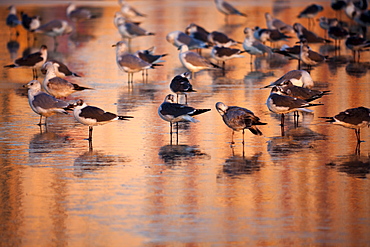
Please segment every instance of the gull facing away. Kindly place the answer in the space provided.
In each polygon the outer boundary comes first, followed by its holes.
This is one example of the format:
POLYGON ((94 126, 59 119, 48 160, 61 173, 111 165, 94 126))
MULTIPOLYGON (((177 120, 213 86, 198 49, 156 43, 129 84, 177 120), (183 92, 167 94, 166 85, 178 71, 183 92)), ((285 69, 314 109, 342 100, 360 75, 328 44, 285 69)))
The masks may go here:
POLYGON ((245 17, 247 17, 247 15, 241 12, 234 7, 229 3, 227 1, 221 0, 215 0, 216 6, 217 8, 221 13, 225 15, 225 23, 228 23, 228 16, 231 15, 237 15, 245 17))
POLYGON ((177 99, 176 103, 179 103, 179 95, 185 95, 185 104, 187 104, 187 93, 190 92, 196 92, 196 90, 193 90, 192 84, 190 82, 188 78, 190 76, 190 72, 186 72, 180 75, 176 75, 172 80, 170 84, 170 87, 171 91, 177 94, 177 99))
POLYGON ((116 61, 119 68, 125 72, 128 73, 128 84, 132 84, 133 82, 133 74, 140 71, 154 68, 155 64, 152 64, 145 61, 135 55, 128 53, 128 48, 126 42, 122 41, 120 41, 113 45, 111 46, 116 47, 116 61))
POLYGON ((49 61, 44 64, 44 68, 46 69, 46 74, 44 79, 42 83, 42 86, 45 91, 51 95, 57 98, 64 98, 75 92, 80 91, 87 89, 91 89, 93 88, 84 87, 77 85, 79 84, 72 83, 62 78, 58 77, 57 78, 56 72, 59 66, 59 64, 49 61))
POLYGON ((73 114, 76 120, 80 123, 89 126, 89 136, 88 140, 90 141, 92 140, 92 136, 93 126, 102 125, 113 121, 120 120, 127 120, 134 117, 130 116, 119 116, 113 113, 104 111, 103 109, 94 106, 90 106, 86 104, 83 100, 79 99, 74 105, 75 105, 74 109, 73 114))
POLYGON ((233 139, 234 137, 234 132, 242 130, 243 136, 243 145, 244 143, 244 129, 248 129, 255 135, 262 135, 262 132, 255 125, 266 125, 267 123, 260 122, 260 119, 256 116, 255 116, 253 112, 245 108, 240 107, 236 106, 228 106, 221 102, 217 102, 215 106, 220 115, 221 115, 224 122, 228 127, 232 129, 232 139, 231 144, 235 143, 233 139))
POLYGON ((55 70, 56 76, 64 78, 64 77, 69 76, 81 77, 81 76, 69 70, 69 68, 63 63, 59 61, 53 59, 49 59, 48 61, 41 66, 41 70, 42 74, 46 74, 47 70, 46 68, 47 64, 47 62, 50 62, 57 65, 55 68, 55 70))
POLYGON ((314 82, 312 78, 308 72, 304 70, 291 70, 275 81, 268 85, 262 88, 274 87, 272 86, 277 86, 288 80, 291 81, 293 85, 299 86, 311 89, 314 85, 314 82))
POLYGON ((42 117, 45 116, 45 121, 43 125, 47 126, 47 118, 57 113, 61 113, 68 114, 66 110, 71 108, 71 105, 64 101, 56 98, 42 91, 40 82, 36 80, 33 80, 23 86, 24 87, 28 88, 28 101, 31 108, 34 112, 40 115, 40 120, 38 125, 42 125, 42 117))
POLYGON ((192 117, 209 111, 212 109, 196 109, 192 107, 185 105, 177 103, 174 103, 174 95, 170 94, 168 94, 165 98, 163 103, 159 106, 158 111, 159 116, 164 120, 168 122, 170 122, 170 134, 172 134, 172 125, 173 123, 184 122, 191 122, 195 123, 200 121, 192 117))
POLYGON ((32 69, 33 79, 37 79, 38 78, 37 73, 37 69, 41 67, 45 62, 47 58, 47 46, 43 45, 42 45, 40 49, 40 51, 33 53, 15 60, 14 64, 9 65, 5 65, 4 68, 13 68, 24 67, 28 67, 32 69))
POLYGON ((91 19, 96 18, 91 12, 91 11, 85 8, 77 8, 75 4, 74 3, 70 3, 67 8, 66 11, 67 16, 71 21, 75 22, 79 22, 91 19))
POLYGON ((220 69, 220 67, 210 62, 206 59, 197 53, 189 50, 187 45, 182 45, 180 48, 179 58, 184 67, 186 67, 188 70, 192 72, 192 78, 194 78, 194 74, 199 71, 201 70, 208 69, 213 69, 217 68, 220 69))
POLYGON ((358 143, 362 142, 360 138, 360 129, 365 127, 369 127, 370 125, 370 109, 365 107, 360 106, 362 107, 352 108, 348 109, 342 112, 341 112, 333 117, 320 117, 323 118, 328 119, 327 122, 330 122, 336 125, 339 125, 348 128, 354 129, 358 143))

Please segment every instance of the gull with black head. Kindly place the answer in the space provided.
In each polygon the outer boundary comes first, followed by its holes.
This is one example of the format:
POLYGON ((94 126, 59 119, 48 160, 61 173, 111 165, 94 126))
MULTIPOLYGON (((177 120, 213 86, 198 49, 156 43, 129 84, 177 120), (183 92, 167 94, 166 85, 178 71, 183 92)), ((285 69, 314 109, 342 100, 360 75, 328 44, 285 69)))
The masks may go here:
POLYGON ((172 136, 172 127, 173 123, 184 122, 191 122, 195 123, 200 121, 192 117, 209 111, 212 109, 197 109, 183 104, 175 103, 174 100, 174 95, 170 94, 168 94, 165 98, 163 103, 159 106, 158 111, 159 116, 164 120, 170 123, 170 133, 172 136))
POLYGON ((351 108, 341 112, 333 117, 320 117, 323 118, 328 119, 327 122, 334 123, 332 124, 338 125, 355 130, 356 138, 358 143, 362 142, 360 136, 360 132, 361 128, 368 127, 370 127, 370 109, 362 106, 361 107, 351 108))
POLYGON ((32 68, 33 79, 37 79, 38 78, 37 73, 37 69, 41 67, 45 62, 47 58, 47 47, 46 45, 42 45, 40 49, 40 51, 33 53, 15 60, 14 64, 3 66, 6 68, 10 68, 27 67, 32 68))
POLYGON ((94 106, 90 106, 86 104, 83 100, 79 99, 74 105, 75 105, 74 109, 73 114, 76 120, 80 123, 89 126, 89 136, 88 140, 91 141, 92 139, 93 126, 102 125, 113 121, 120 120, 128 120, 134 117, 130 116, 120 116, 116 114, 109 112, 107 112, 100 108, 94 106))
POLYGON ((196 92, 196 90, 193 90, 192 84, 190 82, 188 78, 190 77, 190 72, 184 72, 184 73, 180 75, 176 75, 172 80, 170 84, 170 87, 171 91, 177 94, 177 102, 175 103, 179 103, 179 95, 185 95, 185 104, 187 104, 187 93, 190 92, 196 92))

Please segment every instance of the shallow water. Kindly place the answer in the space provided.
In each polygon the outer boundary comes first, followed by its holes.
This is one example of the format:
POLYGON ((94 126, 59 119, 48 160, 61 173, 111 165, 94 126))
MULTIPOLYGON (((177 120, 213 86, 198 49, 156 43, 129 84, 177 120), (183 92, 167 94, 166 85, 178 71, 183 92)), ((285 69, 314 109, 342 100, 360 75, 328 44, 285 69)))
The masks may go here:
MULTIPOLYGON (((216 71, 199 71, 191 81, 197 92, 189 95, 189 105, 199 108, 209 108, 213 110, 198 117, 199 123, 180 124, 179 134, 170 139, 168 123, 159 118, 157 110, 166 95, 171 92, 168 85, 174 76, 185 71, 178 58, 178 50, 165 40, 166 33, 177 30, 183 30, 191 21, 210 30, 224 31, 236 40, 243 41, 243 27, 265 26, 264 12, 268 12, 289 23, 300 21, 295 16, 307 3, 303 1, 251 2, 233 1, 236 6, 248 13, 248 18, 232 17, 229 25, 225 25, 223 17, 215 8, 213 1, 153 1, 131 1, 133 5, 148 15, 142 26, 157 35, 133 39, 132 50, 145 49, 155 45, 157 53, 169 53, 163 66, 149 72, 149 82, 143 82, 140 73, 135 74, 133 88, 127 87, 127 75, 118 69, 115 60, 115 50, 110 46, 121 39, 113 24, 113 14, 120 9, 116 1, 94 2, 90 7, 100 18, 78 24, 77 32, 59 38, 59 46, 55 49, 52 38, 39 35, 32 46, 38 49, 42 43, 49 47, 49 57, 63 61, 83 77, 67 79, 96 89, 73 94, 69 100, 82 98, 89 104, 123 115, 132 115, 135 119, 94 127, 92 152, 87 141, 88 128, 76 122, 72 116, 57 115, 50 117, 47 130, 39 128, 36 124, 40 118, 30 109, 23 85, 32 79, 31 69, 2 69, 0 77, 0 202, 0 222, 1 246, 263 246, 299 246, 303 245, 348 246, 370 246, 370 202, 369 161, 370 147, 369 128, 362 129, 361 136, 364 141, 358 149, 353 130, 331 125, 317 117, 332 116, 348 108, 362 106, 370 107, 368 63, 370 54, 363 53, 360 64, 350 64, 351 52, 342 45, 340 57, 334 62, 322 64, 310 71, 318 89, 332 91, 317 102, 325 104, 314 108, 314 114, 301 115, 299 127, 294 128, 292 116, 288 117, 285 136, 281 136, 279 117, 269 112, 265 103, 270 91, 260 89, 290 70, 298 68, 296 61, 259 57, 250 65, 250 55, 228 61, 226 75, 216 71), (214 106, 217 101, 248 108, 269 125, 259 127, 264 136, 253 136, 248 130, 243 147, 241 133, 235 133, 236 145, 230 146, 231 131, 222 121, 214 106)), ((40 1, 35 5, 16 0, 18 11, 41 15, 44 22, 57 18, 65 19, 66 2, 40 1)), ((20 36, 14 40, 9 39, 9 30, 3 26, 2 31, 0 65, 9 64, 29 47, 26 32, 19 27, 20 36), (20 47, 11 53, 6 46, 17 43, 20 47)), ((6 19, 8 2, 0 6, 1 19, 6 19)), ((312 45, 313 50, 330 51, 332 46, 312 45)), ((322 15, 333 16, 327 2, 322 2, 325 9, 322 15)), ((316 23, 314 30, 318 33, 323 33, 316 23)), ((207 49, 202 55, 209 57, 207 49)), ((294 45, 295 39, 287 43, 294 45)))

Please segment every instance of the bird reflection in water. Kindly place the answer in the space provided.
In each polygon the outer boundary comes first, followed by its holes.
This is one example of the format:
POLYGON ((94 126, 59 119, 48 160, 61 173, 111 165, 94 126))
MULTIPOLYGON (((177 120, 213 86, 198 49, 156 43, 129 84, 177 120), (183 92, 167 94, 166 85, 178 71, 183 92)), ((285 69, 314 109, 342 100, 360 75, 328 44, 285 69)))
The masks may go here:
MULTIPOLYGON (((29 148, 29 152, 30 156, 37 154, 37 156, 41 154, 56 153, 58 153, 61 149, 66 148, 70 145, 69 136, 63 135, 61 135, 48 131, 46 126, 44 132, 41 125, 40 127, 40 133, 35 134, 31 140, 30 139, 29 148)), ((38 158, 35 155, 34 158, 38 158)))
POLYGON ((325 164, 329 167, 336 168, 339 172, 343 172, 348 174, 349 176, 362 179, 366 179, 368 174, 370 173, 370 155, 366 156, 361 156, 358 152, 356 147, 356 153, 352 155, 343 156, 337 159, 337 161, 335 161, 325 164))
POLYGON ((11 62, 12 61, 14 61, 18 56, 18 51, 20 47, 20 45, 18 41, 16 40, 10 40, 7 44, 7 48, 10 55, 11 62))
POLYGON ((285 136, 273 137, 268 141, 267 150, 272 157, 287 156, 291 155, 291 154, 299 152, 306 149, 311 149, 315 148, 314 142, 320 140, 326 140, 327 138, 325 135, 315 132, 306 127, 301 127, 293 128, 286 131, 285 136))
POLYGON ((356 63, 350 62, 352 63, 348 63, 345 69, 346 73, 351 76, 358 78, 360 78, 366 75, 369 65, 368 63, 356 63))
POLYGON ((107 154, 101 151, 94 151, 90 150, 85 152, 76 158, 74 162, 75 171, 77 176, 82 176, 82 173, 88 171, 94 171, 102 169, 104 167, 112 166, 129 161, 127 158, 107 154))
POLYGON ((255 153, 253 156, 249 157, 250 158, 245 157, 244 149, 243 145, 242 155, 235 155, 234 151, 234 147, 231 147, 232 151, 232 155, 228 158, 226 159, 222 169, 223 174, 224 174, 231 178, 237 178, 241 176, 242 175, 248 175, 258 171, 260 171, 262 163, 258 160, 262 154, 262 152, 255 153))
POLYGON ((158 154, 165 164, 171 165, 175 165, 176 163, 180 163, 183 161, 187 161, 194 158, 203 158, 208 157, 209 159, 209 155, 201 151, 198 146, 180 145, 166 145, 161 147, 158 154))

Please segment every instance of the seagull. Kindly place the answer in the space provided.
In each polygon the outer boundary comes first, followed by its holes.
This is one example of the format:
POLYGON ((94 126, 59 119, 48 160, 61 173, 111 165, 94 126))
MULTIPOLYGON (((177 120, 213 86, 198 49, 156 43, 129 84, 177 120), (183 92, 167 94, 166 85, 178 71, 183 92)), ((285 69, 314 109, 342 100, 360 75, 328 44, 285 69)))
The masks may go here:
MULTIPOLYGON (((161 63, 166 61, 164 60, 159 60, 163 57, 169 55, 167 54, 162 54, 154 55, 153 52, 155 48, 156 47, 151 47, 151 48, 144 50, 139 50, 134 53, 134 55, 135 55, 141 59, 151 64, 156 64, 161 63)), ((148 71, 146 68, 146 76, 148 79, 148 71)), ((144 69, 143 71, 143 77, 144 75, 144 69)))
POLYGON ((127 120, 134 117, 130 116, 119 116, 113 113, 104 111, 103 109, 94 106, 90 106, 86 104, 83 100, 79 99, 74 105, 75 105, 74 109, 73 114, 76 120, 80 123, 89 126, 89 136, 88 140, 90 141, 92 140, 92 136, 93 126, 102 125, 113 121, 120 120, 127 120))
POLYGON ((247 17, 247 15, 243 13, 242 13, 234 7, 229 3, 223 0, 215 0, 216 6, 219 11, 225 15, 225 23, 228 23, 228 16, 231 15, 237 15, 247 17))
POLYGON ((166 36, 166 40, 173 45, 178 48, 183 45, 184 45, 188 46, 191 51, 193 49, 208 48, 208 44, 205 42, 194 38, 188 35, 181 31, 175 31, 168 33, 166 36))
POLYGON ((14 64, 9 65, 5 65, 4 67, 13 68, 24 67, 28 67, 32 68, 33 78, 33 79, 37 79, 38 78, 37 73, 37 68, 40 68, 45 62, 47 58, 47 46, 43 45, 42 45, 39 51, 28 55, 17 59, 15 60, 14 64))
POLYGON ((294 30, 292 26, 285 23, 279 19, 272 17, 270 13, 265 13, 265 17, 268 30, 269 29, 276 29, 283 34, 294 33, 294 30))
MULTIPOLYGON (((23 26, 26 31, 27 29, 27 36, 29 41, 29 38, 30 32, 34 32, 36 29, 40 27, 41 23, 41 17, 39 16, 31 16, 31 17, 27 15, 28 14, 22 12, 21 15, 21 20, 22 26, 23 26)), ((32 38, 35 40, 35 37, 32 38)))
MULTIPOLYGON (((16 6, 12 5, 8 7, 9 13, 6 19, 6 25, 9 26, 10 32, 11 35, 12 33, 12 29, 17 27, 21 23, 17 16, 16 6)), ((16 36, 20 35, 19 34, 17 30, 16 32, 16 36)))
POLYGON ((345 42, 346 47, 351 50, 352 50, 353 54, 353 59, 355 63, 356 61, 356 52, 357 54, 357 62, 361 61, 360 60, 360 52, 362 51, 366 51, 370 50, 370 41, 366 39, 359 35, 350 35, 345 42))
POLYGON ((267 88, 280 85, 284 82, 288 80, 294 85, 303 87, 311 89, 314 85, 314 82, 312 78, 309 73, 305 70, 291 70, 275 81, 268 85, 262 88, 267 88))
POLYGON ((58 45, 56 38, 61 35, 70 34, 73 30, 72 26, 70 26, 66 20, 62 20, 56 19, 42 25, 33 31, 36 33, 40 33, 54 38, 54 49, 56 49, 58 45))
POLYGON ((214 31, 208 34, 208 41, 214 45, 214 46, 218 46, 229 47, 237 44, 242 42, 238 42, 230 38, 225 34, 221 32, 215 31, 214 31))
POLYGON ((184 67, 185 67, 190 71, 192 72, 192 78, 194 78, 194 73, 205 69, 211 69, 220 68, 220 67, 210 62, 203 57, 197 53, 189 50, 187 45, 182 45, 180 48, 179 58, 184 67))
POLYGON ((66 11, 67 17, 74 22, 79 22, 91 19, 96 18, 91 12, 91 11, 85 8, 77 8, 75 4, 74 3, 70 3, 67 8, 66 11))
POLYGON ((142 13, 141 13, 131 6, 124 0, 118 0, 119 4, 121 7, 121 12, 123 15, 125 17, 130 19, 138 17, 146 17, 146 15, 142 13))
POLYGON ((62 100, 56 98, 42 91, 41 90, 41 86, 40 82, 36 80, 33 80, 23 86, 24 87, 28 88, 28 98, 29 104, 32 110, 36 113, 40 115, 40 120, 38 125, 42 125, 42 117, 45 116, 45 121, 43 125, 47 125, 47 118, 57 113, 61 113, 68 114, 66 110, 72 107, 68 103, 62 100))
POLYGON ((198 109, 185 105, 177 103, 174 103, 174 95, 170 94, 168 94, 165 98, 163 103, 159 106, 158 111, 159 116, 164 120, 170 122, 170 134, 172 134, 172 125, 173 123, 184 122, 191 122, 195 123, 200 121, 192 117, 209 111, 212 109, 198 109))
POLYGON ((281 114, 281 124, 282 128, 284 126, 284 122, 285 114, 295 111, 312 112, 312 110, 305 108, 315 106, 322 105, 324 104, 312 104, 304 100, 296 98, 290 96, 282 95, 278 87, 274 86, 271 91, 266 103, 269 110, 274 113, 279 114, 281 114))
POLYGON ((84 87, 77 85, 79 84, 72 83, 66 80, 59 77, 57 77, 56 72, 58 69, 59 65, 60 64, 49 61, 42 66, 46 69, 46 75, 42 83, 42 86, 45 91, 51 95, 57 98, 64 98, 75 92, 80 91, 87 89, 91 89, 93 88, 84 87))
POLYGON ((177 94, 177 103, 179 103, 179 95, 185 95, 185 104, 187 104, 187 93, 190 92, 196 92, 196 90, 193 90, 192 84, 190 82, 188 78, 190 76, 190 72, 186 72, 180 75, 176 75, 172 80, 170 84, 170 87, 171 91, 177 94))
POLYGON ((271 48, 263 44, 258 40, 254 37, 253 32, 251 28, 248 27, 244 29, 245 38, 243 43, 243 47, 245 51, 251 55, 250 63, 251 62, 252 64, 252 55, 262 55, 266 53, 271 54, 271 48))
POLYGON ((211 55, 214 59, 218 61, 222 61, 222 69, 225 70, 225 61, 226 61, 233 58, 240 58, 245 57, 240 53, 246 52, 235 48, 232 48, 220 46, 214 46, 211 51, 211 55))
POLYGON ((324 56, 317 52, 313 51, 308 47, 307 42, 304 38, 300 41, 301 45, 300 60, 305 64, 309 66, 309 67, 317 65, 322 62, 324 62, 327 58, 327 56, 324 56))
POLYGON ((185 32, 186 34, 195 39, 202 41, 206 43, 208 42, 208 37, 209 33, 207 30, 200 26, 193 23, 191 23, 186 27, 185 32))
POLYGON ((152 64, 145 61, 135 55, 128 53, 128 49, 127 45, 124 41, 120 41, 115 44, 111 46, 116 47, 116 61, 119 68, 125 72, 128 73, 128 84, 132 84, 133 82, 133 74, 140 71, 154 68, 155 64, 152 64))
POLYGON ((263 43, 267 42, 265 41, 270 41, 271 43, 276 42, 282 41, 282 40, 286 41, 293 37, 288 36, 276 29, 262 29, 257 26, 254 28, 254 32, 253 34, 255 38, 259 40, 263 43))
POLYGON ((340 48, 341 43, 339 42, 343 39, 346 39, 349 35, 348 31, 344 28, 340 26, 339 21, 336 19, 335 19, 331 21, 331 22, 328 29, 328 34, 330 38, 334 39, 334 46, 340 48))
POLYGON ((278 87, 279 87, 280 91, 283 95, 287 95, 296 98, 302 99, 308 102, 318 99, 325 95, 329 95, 327 94, 331 91, 324 91, 309 89, 304 87, 293 85, 293 83, 289 80, 283 81, 285 82, 280 83, 278 87))
POLYGON ((240 107, 236 106, 228 106, 221 102, 217 102, 215 106, 220 115, 221 115, 224 122, 228 127, 232 129, 232 140, 231 144, 235 144, 233 139, 234 135, 234 131, 238 131, 242 130, 243 136, 243 145, 244 143, 244 129, 248 129, 255 135, 262 135, 262 132, 255 125, 266 125, 267 123, 260 122, 259 117, 255 116, 253 112, 245 108, 240 107))
POLYGON ((117 23, 117 27, 119 32, 122 37, 123 38, 127 38, 129 47, 130 47, 131 41, 132 38, 143 36, 148 36, 155 35, 155 34, 146 30, 142 28, 137 24, 133 22, 126 20, 123 18, 118 18, 117 23))
POLYGON ((323 6, 315 4, 312 4, 308 6, 303 10, 300 13, 297 17, 300 18, 308 18, 308 26, 310 26, 310 24, 312 21, 314 26, 314 23, 313 19, 319 12, 323 11, 323 6))
POLYGON ((47 64, 47 62, 50 62, 54 64, 58 64, 59 65, 55 67, 55 72, 56 76, 64 78, 64 77, 69 76, 81 77, 81 76, 69 70, 69 68, 63 63, 59 61, 52 59, 50 59, 42 65, 41 70, 42 74, 46 74, 47 70, 46 68, 47 64))
POLYGON ((358 143, 362 142, 360 138, 360 129, 365 127, 369 127, 370 125, 370 109, 365 107, 360 106, 362 107, 353 108, 345 110, 346 111, 341 112, 333 117, 320 117, 323 118, 328 119, 327 122, 330 122, 334 124, 343 126, 344 127, 354 129, 358 143))
POLYGON ((297 35, 298 39, 306 39, 308 43, 331 43, 332 41, 318 36, 317 34, 306 29, 302 24, 298 23, 294 23, 293 26, 294 29, 297 35))
POLYGON ((342 0, 332 0, 331 3, 331 7, 336 13, 337 17, 340 17, 341 15, 342 10, 346 7, 347 3, 346 1, 342 0))
POLYGON ((290 59, 295 59, 299 61, 300 59, 300 53, 301 49, 300 45, 295 45, 291 47, 287 46, 289 45, 284 44, 280 49, 272 49, 272 52, 280 54, 285 56, 290 59))

